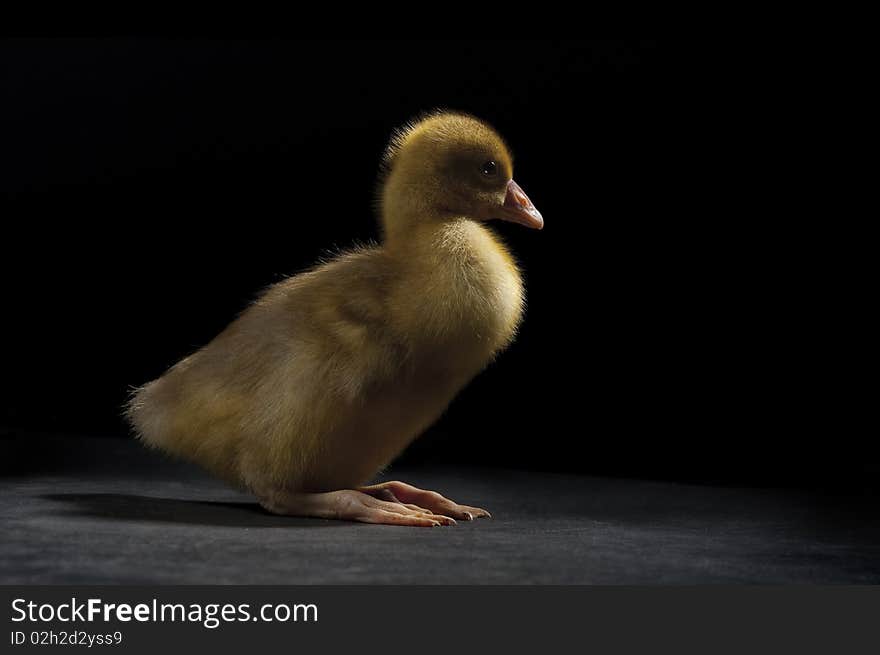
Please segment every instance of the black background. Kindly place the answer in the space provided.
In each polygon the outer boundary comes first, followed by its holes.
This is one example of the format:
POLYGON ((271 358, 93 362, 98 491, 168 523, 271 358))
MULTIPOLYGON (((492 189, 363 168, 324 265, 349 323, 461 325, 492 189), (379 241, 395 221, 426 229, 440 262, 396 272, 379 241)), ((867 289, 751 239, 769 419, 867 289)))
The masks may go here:
MULTIPOLYGON (((655 42, 316 42, 105 38, 86 40, 8 40, 2 43, 3 365, 0 423, 8 434, 35 431, 114 436, 128 435, 118 413, 129 387, 146 382, 210 339, 266 285, 307 267, 326 251, 378 237, 372 205, 378 160, 392 128, 425 109, 445 107, 469 111, 493 123, 514 147, 517 179, 546 217, 544 232, 498 225, 526 272, 530 307, 517 343, 462 393, 441 421, 404 455, 412 462, 458 462, 623 475, 774 481, 842 482, 875 472, 871 433, 854 415, 868 399, 867 388, 835 367, 850 356, 847 339, 825 326, 859 329, 846 289, 830 283, 831 251, 800 243, 807 221, 770 194, 781 174, 787 119, 783 94, 772 77, 724 64, 705 45, 655 42)), ((848 260, 849 274, 859 278, 858 261, 848 260)))

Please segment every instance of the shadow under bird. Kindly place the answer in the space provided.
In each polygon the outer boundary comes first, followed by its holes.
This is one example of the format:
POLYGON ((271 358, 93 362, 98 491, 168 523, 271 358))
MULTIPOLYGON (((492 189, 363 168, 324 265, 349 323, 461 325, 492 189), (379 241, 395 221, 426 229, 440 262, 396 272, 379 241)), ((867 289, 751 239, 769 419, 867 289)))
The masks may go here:
POLYGON ((500 136, 484 122, 463 113, 437 112, 405 126, 393 135, 385 155, 379 195, 382 235, 380 245, 356 249, 274 285, 212 341, 133 393, 125 414, 144 443, 199 464, 229 482, 252 492, 267 511, 282 514, 412 526, 438 526, 490 515, 485 509, 457 504, 439 494, 396 481, 363 486, 441 415, 456 394, 512 341, 523 314, 525 289, 513 257, 485 223, 498 218, 541 230, 544 219, 513 178, 511 154, 500 136))

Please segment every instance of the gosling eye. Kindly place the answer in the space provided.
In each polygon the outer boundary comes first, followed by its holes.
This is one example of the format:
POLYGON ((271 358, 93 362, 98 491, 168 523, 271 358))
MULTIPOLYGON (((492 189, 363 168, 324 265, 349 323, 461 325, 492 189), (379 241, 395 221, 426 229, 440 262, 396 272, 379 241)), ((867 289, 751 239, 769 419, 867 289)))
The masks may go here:
POLYGON ((494 177, 497 172, 497 165, 495 161, 490 160, 482 164, 481 169, 482 174, 487 177, 494 177))

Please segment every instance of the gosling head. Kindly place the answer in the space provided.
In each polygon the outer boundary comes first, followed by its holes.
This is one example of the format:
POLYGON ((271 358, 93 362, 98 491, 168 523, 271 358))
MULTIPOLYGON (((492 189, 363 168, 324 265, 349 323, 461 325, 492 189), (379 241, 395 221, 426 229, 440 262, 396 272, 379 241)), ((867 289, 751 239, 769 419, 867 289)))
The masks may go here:
POLYGON ((480 120, 466 114, 441 112, 433 114, 405 126, 394 135, 387 149, 384 163, 385 173, 380 195, 383 226, 388 237, 419 223, 466 218, 482 221, 497 219, 514 222, 536 229, 543 229, 543 217, 522 189, 513 179, 513 163, 509 150, 495 130, 480 120))

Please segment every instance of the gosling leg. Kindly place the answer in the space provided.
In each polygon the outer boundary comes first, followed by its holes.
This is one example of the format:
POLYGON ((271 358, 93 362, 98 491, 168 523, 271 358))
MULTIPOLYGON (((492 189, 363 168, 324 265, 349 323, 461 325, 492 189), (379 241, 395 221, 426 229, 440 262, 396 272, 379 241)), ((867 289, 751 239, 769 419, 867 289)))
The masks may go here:
POLYGON ((424 490, 399 481, 391 481, 370 486, 360 487, 359 491, 389 502, 399 504, 407 508, 413 507, 421 511, 467 521, 484 517, 491 518, 491 514, 485 509, 458 504, 433 491, 424 490))
POLYGON ((443 525, 453 525, 457 522, 449 516, 439 515, 415 506, 384 500, 358 490, 343 490, 320 493, 298 493, 281 490, 270 490, 257 494, 260 505, 270 512, 283 515, 356 521, 368 523, 422 527, 437 527, 443 525))

